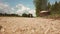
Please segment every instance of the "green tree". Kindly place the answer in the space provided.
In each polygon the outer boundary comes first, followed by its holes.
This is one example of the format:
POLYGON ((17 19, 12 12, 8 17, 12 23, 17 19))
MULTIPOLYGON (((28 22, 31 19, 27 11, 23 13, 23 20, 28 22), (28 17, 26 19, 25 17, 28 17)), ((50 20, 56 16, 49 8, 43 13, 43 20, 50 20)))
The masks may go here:
POLYGON ((60 6, 58 2, 56 0, 55 4, 53 4, 51 9, 53 10, 51 10, 53 14, 59 14, 60 10, 59 12, 60 8, 60 6))
POLYGON ((55 5, 54 3, 51 7, 51 15, 55 17, 59 17, 60 15, 60 2, 57 2, 56 0, 55 5))
POLYGON ((47 0, 34 0, 34 2, 36 9, 36 15, 39 16, 40 16, 40 11, 45 10, 46 10, 47 2, 47 0))
POLYGON ((49 1, 48 4, 47 9, 50 10, 51 10, 51 5, 49 1))

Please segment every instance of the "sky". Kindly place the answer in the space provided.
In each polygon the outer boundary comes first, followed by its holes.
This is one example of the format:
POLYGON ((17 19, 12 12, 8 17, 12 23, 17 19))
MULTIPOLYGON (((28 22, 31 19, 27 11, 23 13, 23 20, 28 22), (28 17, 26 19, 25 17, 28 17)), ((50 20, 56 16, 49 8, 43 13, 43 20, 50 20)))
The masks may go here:
MULTIPOLYGON (((33 0, 0 0, 0 2, 2 2, 8 4, 13 7, 14 7, 18 4, 22 4, 32 9, 34 8, 33 0)), ((51 3, 52 4, 56 1, 60 1, 60 0, 49 0, 51 3)))
POLYGON ((13 7, 14 7, 18 4, 22 4, 33 9, 34 8, 33 1, 34 0, 0 0, 2 2, 8 4, 13 7))
MULTIPOLYGON (((35 12, 36 14, 35 8, 33 2, 33 0, 0 0, 0 13, 4 13, 13 14, 11 13, 22 15, 24 13, 28 13, 26 14, 30 13, 34 15, 35 16, 36 16, 35 12)), ((48 1, 52 4, 54 4, 55 1, 60 1, 60 0, 50 0, 48 1)))
POLYGON ((49 0, 50 3, 53 4, 55 3, 55 1, 59 2, 60 0, 49 0))

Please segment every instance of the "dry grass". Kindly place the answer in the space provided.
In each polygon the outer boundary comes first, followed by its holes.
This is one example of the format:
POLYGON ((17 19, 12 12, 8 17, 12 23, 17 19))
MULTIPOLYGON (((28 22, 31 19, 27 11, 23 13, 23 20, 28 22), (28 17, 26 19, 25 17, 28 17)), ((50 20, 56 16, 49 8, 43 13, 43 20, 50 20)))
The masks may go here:
POLYGON ((49 19, 39 18, 29 18, 17 17, 0 17, 0 24, 2 27, 1 31, 0 29, 0 34, 60 34, 60 20, 49 19))

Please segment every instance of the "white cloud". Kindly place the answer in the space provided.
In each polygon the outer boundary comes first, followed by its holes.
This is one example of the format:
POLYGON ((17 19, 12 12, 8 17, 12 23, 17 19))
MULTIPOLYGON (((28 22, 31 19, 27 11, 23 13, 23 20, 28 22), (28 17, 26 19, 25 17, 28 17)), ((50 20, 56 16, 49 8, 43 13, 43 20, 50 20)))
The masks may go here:
POLYGON ((0 3, 0 12, 2 13, 4 13, 9 10, 7 9, 9 8, 7 4, 0 3))
POLYGON ((15 13, 15 9, 9 6, 8 4, 4 3, 0 3, 0 13, 4 13, 11 14, 15 13))
POLYGON ((30 9, 31 8, 28 8, 21 4, 18 4, 17 6, 16 4, 17 14, 23 15, 22 14, 27 12, 27 14, 30 9))
POLYGON ((17 14, 23 15, 21 14, 25 13, 29 14, 30 13, 34 15, 32 16, 37 16, 35 15, 36 11, 32 9, 32 10, 29 8, 21 4, 19 4, 15 7, 19 10, 17 10, 17 14))
POLYGON ((32 9, 31 11, 31 9, 27 7, 22 4, 15 5, 17 6, 14 8, 9 6, 8 4, 0 3, 0 13, 4 13, 13 14, 15 13, 16 14, 22 15, 24 13, 30 14, 29 13, 33 14, 33 16, 37 16, 34 14, 36 13, 35 10, 32 9))
POLYGON ((29 13, 31 13, 35 18, 36 16, 36 11, 34 10, 30 10, 29 13))

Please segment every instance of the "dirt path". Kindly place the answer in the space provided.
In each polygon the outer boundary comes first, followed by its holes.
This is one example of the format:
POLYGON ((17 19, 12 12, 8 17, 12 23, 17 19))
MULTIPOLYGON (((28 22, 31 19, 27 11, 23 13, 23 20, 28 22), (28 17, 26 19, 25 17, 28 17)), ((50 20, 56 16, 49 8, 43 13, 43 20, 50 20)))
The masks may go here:
POLYGON ((41 18, 28 18, 16 17, 0 17, 0 24, 2 27, 1 31, 0 29, 0 34, 60 34, 60 20, 47 19, 41 18))

